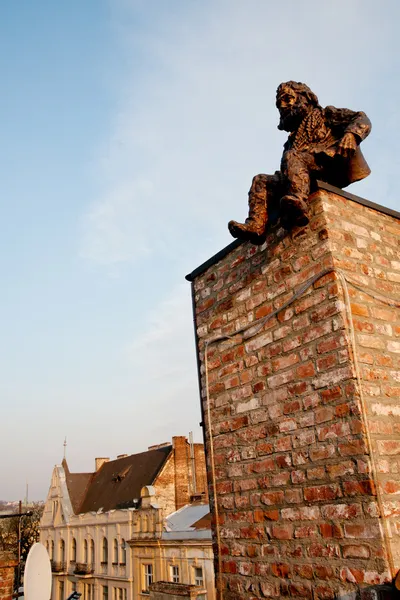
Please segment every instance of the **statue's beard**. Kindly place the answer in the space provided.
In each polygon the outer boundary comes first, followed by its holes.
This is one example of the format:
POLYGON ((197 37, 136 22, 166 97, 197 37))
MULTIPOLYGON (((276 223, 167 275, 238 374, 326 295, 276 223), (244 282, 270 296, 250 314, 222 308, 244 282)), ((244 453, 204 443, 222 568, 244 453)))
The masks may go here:
POLYGON ((280 120, 278 125, 278 129, 290 132, 296 131, 304 117, 308 113, 307 107, 302 104, 292 108, 290 111, 280 111, 280 120))

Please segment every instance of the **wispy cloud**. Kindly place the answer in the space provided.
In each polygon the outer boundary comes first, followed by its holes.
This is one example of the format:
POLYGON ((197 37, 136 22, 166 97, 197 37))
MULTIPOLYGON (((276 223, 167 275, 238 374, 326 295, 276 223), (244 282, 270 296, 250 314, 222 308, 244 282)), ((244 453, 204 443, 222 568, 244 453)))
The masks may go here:
POLYGON ((277 169, 284 136, 275 129, 277 118, 274 100, 275 87, 282 80, 293 78, 306 81, 313 86, 323 102, 366 108, 366 84, 380 69, 385 49, 385 28, 379 33, 375 28, 373 38, 367 34, 381 17, 379 8, 356 0, 346 7, 345 17, 342 3, 328 5, 313 1, 304 3, 288 2, 285 8, 258 0, 247 4, 234 0, 203 4, 200 12, 194 3, 174 3, 175 11, 154 11, 150 28, 139 28, 138 20, 144 7, 138 2, 120 4, 116 17, 118 32, 127 54, 145 57, 142 66, 132 60, 121 85, 120 96, 110 138, 100 159, 100 177, 106 190, 104 195, 96 199, 86 215, 82 254, 93 261, 108 265, 114 262, 132 261, 156 253, 170 253, 183 244, 195 246, 206 232, 212 235, 218 230, 222 241, 228 218, 244 218, 247 191, 253 174, 277 169), (358 52, 354 51, 354 21, 363 32, 362 36, 357 35, 358 52), (151 194, 141 186, 143 181, 151 181, 151 194))
POLYGON ((193 335, 193 323, 191 309, 190 288, 188 283, 175 286, 145 318, 146 324, 143 333, 133 340, 126 350, 126 356, 134 374, 135 387, 146 409, 142 417, 144 431, 153 430, 162 433, 166 437, 179 433, 186 433, 199 422, 200 410, 196 372, 196 365, 193 335))
POLYGON ((140 180, 128 182, 121 181, 112 188, 106 196, 97 201, 90 207, 83 220, 83 236, 81 254, 88 259, 106 265, 123 262, 129 262, 144 257, 151 252, 151 239, 142 224, 153 217, 150 211, 153 193, 153 185, 149 180, 140 180))

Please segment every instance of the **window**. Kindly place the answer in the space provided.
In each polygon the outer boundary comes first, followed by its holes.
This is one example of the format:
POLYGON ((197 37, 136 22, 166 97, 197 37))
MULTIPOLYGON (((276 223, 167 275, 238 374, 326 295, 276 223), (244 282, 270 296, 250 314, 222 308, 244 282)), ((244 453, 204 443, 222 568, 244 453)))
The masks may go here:
POLYGON ((143 588, 142 592, 145 593, 149 593, 149 587, 150 585, 153 581, 153 565, 151 564, 144 564, 143 567, 143 588))
POLYGON ((113 588, 113 600, 126 600, 127 596, 127 592, 125 588, 120 588, 117 587, 113 588))
POLYGON ((76 539, 74 538, 72 538, 71 551, 71 562, 75 563, 76 561, 77 548, 76 539))
POLYGON ((62 563, 65 562, 65 543, 63 539, 61 539, 60 542, 60 560, 62 563))
POLYGON ((104 536, 103 540, 102 549, 102 562, 106 564, 108 563, 108 543, 106 538, 104 536))
POLYGON ((94 567, 95 561, 95 546, 94 541, 95 540, 91 539, 90 544, 90 562, 92 565, 92 567, 94 567))
POLYGON ((83 548, 83 561, 86 565, 88 562, 88 542, 85 538, 83 548))
POLYGON ((59 600, 64 600, 64 581, 59 581, 59 600))
POLYGON ((103 600, 108 600, 108 586, 102 586, 102 590, 103 592, 102 597, 103 595, 103 600))
POLYGON ((120 563, 121 565, 125 565, 126 563, 126 543, 124 539, 122 539, 121 542, 121 558, 120 563))
POLYGON ((175 565, 171 565, 170 569, 171 573, 171 581, 174 583, 178 583, 180 582, 179 573, 179 566, 175 565))
POLYGON ((204 586, 203 571, 202 567, 194 567, 194 582, 196 586, 204 586))
POLYGON ((116 539, 114 539, 113 546, 113 564, 118 564, 118 553, 119 555, 118 548, 118 540, 116 539))

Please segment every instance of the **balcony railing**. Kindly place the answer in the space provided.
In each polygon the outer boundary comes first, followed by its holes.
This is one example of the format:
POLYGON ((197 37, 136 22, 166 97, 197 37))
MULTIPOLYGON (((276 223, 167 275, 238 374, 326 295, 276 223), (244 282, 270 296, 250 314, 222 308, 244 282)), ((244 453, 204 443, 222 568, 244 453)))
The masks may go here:
POLYGON ((76 563, 74 570, 74 574, 79 575, 91 575, 94 571, 94 565, 90 563, 76 563))
POLYGON ((52 560, 51 563, 51 569, 53 573, 62 573, 66 572, 66 562, 62 561, 56 561, 52 560))

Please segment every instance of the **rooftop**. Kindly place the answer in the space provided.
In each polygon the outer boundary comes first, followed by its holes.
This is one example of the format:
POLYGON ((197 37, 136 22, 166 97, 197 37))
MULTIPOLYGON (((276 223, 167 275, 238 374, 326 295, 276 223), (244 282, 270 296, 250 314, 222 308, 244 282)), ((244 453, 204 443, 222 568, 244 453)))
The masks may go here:
POLYGON ((168 540, 177 539, 211 539, 211 518, 209 505, 204 503, 195 503, 186 505, 168 516, 165 521, 165 530, 162 535, 162 539, 168 540))
POLYGON ((156 477, 165 463, 172 450, 172 446, 168 445, 152 450, 119 458, 112 461, 104 462, 97 472, 89 473, 70 473, 66 459, 62 463, 66 476, 66 482, 73 509, 75 514, 99 511, 101 508, 104 512, 116 509, 135 507, 135 499, 139 499, 141 495, 141 490, 144 486, 152 485, 156 477))

